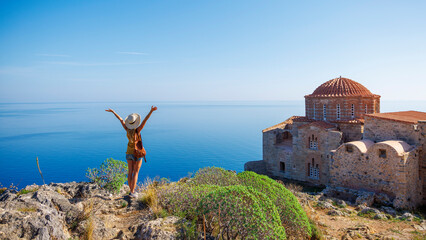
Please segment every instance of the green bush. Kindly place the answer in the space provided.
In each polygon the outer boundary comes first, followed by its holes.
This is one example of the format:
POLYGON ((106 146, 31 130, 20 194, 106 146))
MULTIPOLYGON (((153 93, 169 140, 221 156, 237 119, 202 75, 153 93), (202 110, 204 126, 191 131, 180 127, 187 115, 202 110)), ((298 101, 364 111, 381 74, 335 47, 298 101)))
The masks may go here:
POLYGON ((309 237, 312 235, 308 217, 295 196, 287 189, 283 185, 278 183, 274 180, 266 176, 257 174, 249 171, 239 173, 237 176, 242 185, 253 187, 256 190, 266 195, 276 206, 285 229, 288 236, 304 238, 309 237))
MULTIPOLYGON (((233 186, 221 187, 213 191, 206 196, 202 198, 197 208, 201 210, 201 214, 205 216, 206 226, 217 226, 219 233, 223 238, 226 234, 226 239, 286 239, 285 230, 282 226, 277 210, 273 203, 263 194, 258 192, 250 187, 237 185, 233 186), (220 217, 219 215, 220 208, 220 217)), ((215 229, 208 229, 209 232, 213 232, 215 229)))
POLYGON ((126 163, 122 161, 109 158, 104 161, 101 165, 99 169, 95 168, 91 169, 87 169, 86 173, 86 177, 87 177, 93 182, 97 184, 101 187, 109 191, 114 193, 118 193, 126 181, 127 179, 128 168, 126 163))
POLYGON ((160 192, 158 197, 160 204, 170 212, 176 215, 187 218, 192 219, 199 217, 199 213, 197 207, 202 198, 211 192, 219 188, 218 186, 210 185, 203 185, 195 186, 188 184, 182 184, 171 188, 166 191, 160 192))
POLYGON ((285 239, 287 235, 293 239, 309 239, 312 235, 311 225, 306 214, 295 196, 281 184, 267 177, 251 172, 244 172, 239 174, 216 167, 209 167, 198 170, 194 177, 186 181, 182 181, 160 188, 157 192, 160 205, 172 214, 180 216, 188 220, 192 223, 182 229, 184 236, 193 236, 195 232, 199 238, 204 227, 209 235, 215 238, 224 239, 285 239))
POLYGON ((200 169, 196 172, 195 176, 191 179, 191 183, 195 185, 208 185, 225 186, 238 185, 239 181, 235 172, 226 170, 222 168, 214 167, 206 167, 201 169, 200 169))

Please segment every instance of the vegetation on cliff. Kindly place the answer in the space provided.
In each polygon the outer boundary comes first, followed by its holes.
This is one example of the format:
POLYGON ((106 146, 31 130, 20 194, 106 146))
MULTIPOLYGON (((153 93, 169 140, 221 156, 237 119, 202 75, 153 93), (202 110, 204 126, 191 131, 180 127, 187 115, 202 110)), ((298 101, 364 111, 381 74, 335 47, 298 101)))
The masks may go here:
POLYGON ((97 184, 101 187, 109 191, 114 193, 118 193, 124 184, 127 180, 127 176, 128 168, 126 163, 122 161, 109 158, 104 161, 99 168, 87 169, 86 175, 92 182, 97 184))
MULTIPOLYGON (((294 195, 281 184, 265 176, 246 171, 238 174, 234 172, 215 167, 207 167, 199 170, 193 178, 182 179, 178 182, 170 182, 164 179, 159 181, 151 181, 145 184, 141 201, 149 206, 155 216, 162 217, 169 215, 178 216, 186 220, 181 223, 182 230, 182 237, 187 239, 198 238, 201 232, 213 237, 225 239, 263 239, 310 238, 312 234, 312 227, 305 212, 294 195)), ((124 183, 126 170, 124 162, 111 159, 107 159, 99 169, 88 169, 87 175, 93 182, 106 189, 113 192, 119 192, 124 183)))
POLYGON ((158 187, 157 196, 160 205, 170 214, 178 215, 190 221, 193 226, 189 229, 204 231, 212 236, 224 239, 285 239, 288 235, 292 238, 310 238, 312 234, 311 226, 305 212, 293 194, 282 185, 267 177, 251 172, 237 173, 214 167, 199 169, 193 178, 187 180, 158 187))

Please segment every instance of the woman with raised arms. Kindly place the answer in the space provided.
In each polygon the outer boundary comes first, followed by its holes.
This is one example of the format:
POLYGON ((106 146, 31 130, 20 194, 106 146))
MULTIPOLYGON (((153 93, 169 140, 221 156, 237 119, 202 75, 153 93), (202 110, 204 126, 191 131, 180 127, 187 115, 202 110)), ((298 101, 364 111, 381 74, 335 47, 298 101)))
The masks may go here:
POLYGON ((128 182, 130 189, 129 197, 136 197, 135 192, 138 176, 139 171, 142 163, 142 158, 145 158, 146 152, 142 144, 142 141, 140 133, 144 127, 147 121, 153 112, 157 110, 158 107, 152 106, 150 111, 141 123, 141 118, 139 114, 133 113, 127 116, 124 121, 114 110, 110 109, 105 110, 105 111, 113 113, 121 123, 123 127, 127 133, 128 142, 126 154, 126 158, 128 165, 128 182))

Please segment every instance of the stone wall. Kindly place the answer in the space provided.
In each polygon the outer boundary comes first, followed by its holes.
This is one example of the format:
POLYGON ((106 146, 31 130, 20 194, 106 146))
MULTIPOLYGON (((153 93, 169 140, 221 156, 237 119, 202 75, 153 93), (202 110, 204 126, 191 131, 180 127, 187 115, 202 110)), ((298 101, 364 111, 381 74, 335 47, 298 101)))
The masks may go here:
POLYGON ((360 190, 364 190, 387 194, 393 202, 395 207, 404 208, 413 208, 420 204, 420 199, 421 193, 419 193, 420 181, 418 164, 417 149, 402 153, 397 152, 394 147, 384 143, 377 143, 370 147, 364 152, 348 142, 340 146, 334 153, 331 161, 330 172, 330 185, 334 187, 337 186, 360 190), (352 146, 352 152, 348 152, 347 146, 352 146), (386 151, 386 156, 381 155, 381 150, 386 151))
POLYGON ((418 154, 419 156, 419 161, 420 175, 422 183, 422 194, 423 192, 422 200, 422 204, 426 206, 426 121, 419 121, 418 124, 417 129, 419 132, 419 145, 420 149, 418 154))
POLYGON ((292 162, 291 156, 292 154, 293 140, 291 123, 286 124, 285 123, 266 129, 263 133, 263 159, 266 171, 268 175, 272 176, 287 177, 290 172, 280 171, 280 162, 283 162, 287 171, 291 170, 292 162))
POLYGON ((294 167, 292 178, 297 180, 310 182, 314 184, 327 184, 329 180, 329 171, 330 151, 337 148, 340 144, 342 133, 333 129, 329 129, 313 126, 307 123, 295 123, 293 130, 293 154, 292 156, 294 167), (316 179, 309 176, 309 166, 312 166, 312 162, 316 166, 318 163, 319 171, 319 179, 316 179), (317 149, 310 149, 309 138, 313 136, 318 139, 317 149))
POLYGON ((378 118, 366 115, 365 117, 364 134, 364 139, 370 139, 377 142, 388 140, 401 140, 406 142, 411 145, 421 144, 422 139, 420 131, 415 131, 414 125, 418 125, 404 122, 397 121, 378 118))
POLYGON ((361 140, 363 138, 364 126, 363 124, 359 123, 338 123, 338 128, 343 134, 342 142, 346 142, 355 141, 361 140))

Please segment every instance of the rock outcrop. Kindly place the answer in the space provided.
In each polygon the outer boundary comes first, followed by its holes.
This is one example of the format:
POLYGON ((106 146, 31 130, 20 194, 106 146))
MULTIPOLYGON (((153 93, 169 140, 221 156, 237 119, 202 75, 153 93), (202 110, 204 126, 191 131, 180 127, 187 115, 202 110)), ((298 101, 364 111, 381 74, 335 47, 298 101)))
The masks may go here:
POLYGON ((19 192, 12 190, 6 190, 0 196, 0 239, 37 239, 41 240, 58 239, 72 239, 90 236, 94 239, 176 239, 176 223, 179 218, 171 217, 156 219, 147 207, 137 199, 132 199, 124 195, 128 190, 128 185, 124 186, 119 194, 113 195, 100 188, 95 183, 70 183, 58 184, 54 183, 42 186, 32 185, 19 192))

